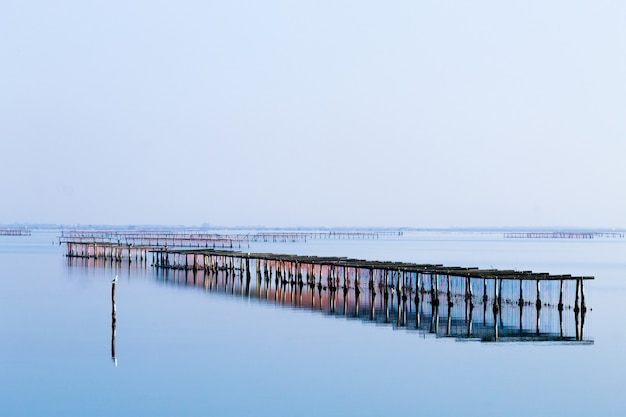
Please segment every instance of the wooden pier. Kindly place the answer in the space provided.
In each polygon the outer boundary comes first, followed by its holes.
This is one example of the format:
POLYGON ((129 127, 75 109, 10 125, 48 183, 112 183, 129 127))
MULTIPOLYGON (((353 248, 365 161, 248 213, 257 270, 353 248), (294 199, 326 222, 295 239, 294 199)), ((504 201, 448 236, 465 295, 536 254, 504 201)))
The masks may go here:
MULTIPOLYGON (((337 293, 342 293, 345 301, 350 293, 356 298, 364 294, 372 300, 369 307, 373 308, 377 296, 389 303, 389 298, 396 299, 397 307, 411 299, 416 309, 426 296, 428 303, 438 309, 440 304, 451 309, 460 304, 472 311, 476 305, 489 306, 490 311, 498 318, 505 307, 516 306, 522 311, 529 307, 533 309, 538 321, 543 309, 551 309, 560 313, 571 311, 583 322, 587 311, 584 288, 584 283, 594 278, 586 276, 555 275, 525 271, 482 269, 396 262, 385 262, 335 257, 322 257, 224 251, 188 250, 161 250, 152 252, 152 265, 162 270, 204 271, 206 275, 224 273, 240 277, 243 292, 264 290, 275 293, 288 286, 319 293, 320 303, 326 296, 332 312, 336 307, 337 293)), ((396 312, 401 316, 407 312, 401 309, 396 312)))
POLYGON ((398 234, 394 232, 281 232, 228 235, 224 234, 188 232, 154 231, 63 231, 59 239, 59 244, 65 244, 67 249, 66 256, 73 257, 103 259, 109 259, 120 262, 124 260, 133 261, 146 261, 148 251, 172 248, 184 248, 241 249, 242 245, 247 246, 252 242, 305 242, 309 240, 336 239, 378 239, 382 235, 388 236, 398 234))
POLYGON ((195 233, 158 233, 160 232, 140 233, 100 232, 91 232, 87 233, 79 232, 72 232, 68 233, 63 233, 59 238, 59 244, 64 243, 78 249, 79 252, 88 252, 82 249, 82 245, 88 246, 93 244, 115 247, 142 246, 155 248, 162 247, 183 247, 226 248, 241 248, 242 244, 250 241, 240 236, 232 235, 209 234, 195 233))
POLYGON ((0 229, 0 236, 31 236, 31 231, 26 229, 0 229))
POLYGON ((438 336, 489 341, 536 341, 591 342, 584 332, 585 317, 587 312, 584 283, 594 278, 511 271, 504 271, 391 262, 364 261, 356 259, 233 252, 229 251, 161 251, 153 253, 153 262, 162 280, 275 303, 294 308, 320 310, 328 314, 355 318, 434 334, 438 336))
POLYGON ((371 239, 378 239, 383 236, 397 236, 402 232, 348 232, 330 231, 328 232, 263 232, 247 235, 251 242, 292 242, 312 240, 325 240, 334 239, 339 240, 354 239, 358 240, 371 239))
POLYGON ((108 260, 118 262, 126 261, 147 263, 149 251, 154 250, 157 246, 149 245, 143 245, 123 244, 96 240, 85 238, 84 239, 74 238, 73 240, 65 242, 67 251, 66 256, 72 258, 90 258, 108 260))
POLYGON ((132 245, 136 246, 175 247, 239 248, 252 242, 305 242, 309 240, 315 240, 378 239, 383 236, 395 236, 402 232, 369 232, 357 231, 351 232, 347 231, 309 232, 265 232, 241 234, 226 234, 195 232, 150 231, 63 231, 59 239, 59 243, 69 243, 78 244, 82 243, 115 244, 122 246, 132 245))
POLYGON ((624 233, 620 232, 508 232, 503 234, 504 238, 525 239, 592 239, 597 237, 622 238, 624 237, 624 233))

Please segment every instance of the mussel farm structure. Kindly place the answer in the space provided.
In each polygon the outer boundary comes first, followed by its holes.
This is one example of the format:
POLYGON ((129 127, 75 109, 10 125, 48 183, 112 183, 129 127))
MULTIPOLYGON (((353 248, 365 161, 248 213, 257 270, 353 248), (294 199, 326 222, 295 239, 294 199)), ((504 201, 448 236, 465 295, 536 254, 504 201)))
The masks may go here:
POLYGON ((589 276, 554 275, 529 271, 487 269, 401 262, 390 262, 334 257, 304 256, 268 253, 251 253, 229 249, 230 244, 238 240, 218 240, 221 236, 157 235, 148 236, 64 236, 59 240, 67 245, 67 253, 69 265, 85 265, 108 268, 119 271, 123 262, 141 267, 155 267, 157 279, 166 283, 196 287, 205 291, 219 292, 291 307, 320 311, 328 315, 346 317, 442 337, 452 337, 462 340, 533 342, 544 341, 574 343, 593 343, 584 330, 588 305, 585 296, 586 283, 594 278, 589 276), (224 244, 225 248, 206 248, 213 244, 224 244))
POLYGON ((27 229, 0 229, 0 236, 31 236, 31 231, 27 229))
POLYGON ((438 334, 441 319, 445 317, 445 336, 455 335, 465 338, 479 338, 484 341, 515 340, 585 341, 583 330, 587 308, 585 298, 584 283, 594 278, 521 271, 452 267, 440 265, 371 261, 337 257, 325 257, 236 252, 232 251, 179 249, 153 251, 152 265, 161 270, 201 272, 206 276, 204 283, 245 295, 285 302, 294 306, 318 307, 334 314, 349 315, 386 323, 395 322, 396 326, 426 330, 438 334), (541 315, 549 321, 550 332, 542 332, 541 315), (574 319, 574 326, 565 326, 570 332, 564 329, 564 314, 574 319), (474 321, 478 314, 481 320, 474 321))

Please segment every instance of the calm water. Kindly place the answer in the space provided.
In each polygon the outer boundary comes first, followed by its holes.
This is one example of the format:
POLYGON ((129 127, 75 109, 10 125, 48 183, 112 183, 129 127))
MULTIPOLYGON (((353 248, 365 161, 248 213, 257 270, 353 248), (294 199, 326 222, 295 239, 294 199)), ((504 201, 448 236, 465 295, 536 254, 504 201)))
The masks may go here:
POLYGON ((348 256, 376 260, 391 260, 596 276, 596 280, 585 288, 589 310, 585 320, 585 336, 593 343, 487 343, 451 338, 331 316, 187 286, 179 280, 166 280, 153 269, 127 265, 95 268, 65 259, 62 246, 52 245, 57 233, 36 233, 29 237, 0 237, 0 335, 0 416, 42 415, 153 415, 174 416, 197 415, 269 416, 328 415, 496 415, 625 415, 626 336, 623 321, 626 316, 626 239, 558 240, 504 239, 500 234, 458 233, 416 233, 394 238, 358 241, 310 241, 306 243, 256 244, 242 250, 320 255, 348 256), (118 273, 115 346, 117 365, 111 360, 111 278, 118 273))

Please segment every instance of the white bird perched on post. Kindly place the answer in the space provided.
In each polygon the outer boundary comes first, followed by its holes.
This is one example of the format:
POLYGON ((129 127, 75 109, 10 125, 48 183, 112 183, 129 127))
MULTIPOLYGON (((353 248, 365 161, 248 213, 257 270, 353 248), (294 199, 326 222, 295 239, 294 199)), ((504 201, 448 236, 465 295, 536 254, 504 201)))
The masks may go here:
POLYGON ((118 279, 118 276, 117 273, 112 281, 114 283, 116 283, 118 279))

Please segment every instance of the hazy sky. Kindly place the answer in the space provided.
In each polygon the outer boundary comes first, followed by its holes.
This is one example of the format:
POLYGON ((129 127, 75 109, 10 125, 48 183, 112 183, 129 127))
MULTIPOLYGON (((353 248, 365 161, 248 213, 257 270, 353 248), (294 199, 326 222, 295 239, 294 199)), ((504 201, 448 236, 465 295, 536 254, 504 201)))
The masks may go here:
POLYGON ((626 3, 622 1, 231 1, 53 1, 3 0, 0 5, 0 223, 20 222, 296 226, 579 226, 626 227, 626 3))

